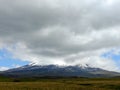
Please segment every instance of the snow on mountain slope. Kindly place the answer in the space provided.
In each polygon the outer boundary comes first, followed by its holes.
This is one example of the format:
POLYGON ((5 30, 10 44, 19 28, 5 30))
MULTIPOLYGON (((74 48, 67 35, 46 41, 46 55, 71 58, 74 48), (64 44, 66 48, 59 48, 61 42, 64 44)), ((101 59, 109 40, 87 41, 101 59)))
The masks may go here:
POLYGON ((51 65, 44 65, 28 64, 30 65, 26 65, 18 68, 10 69, 1 73, 2 74, 7 76, 20 77, 42 77, 46 76, 59 77, 74 77, 72 76, 81 77, 109 77, 120 76, 120 74, 116 72, 109 71, 98 68, 91 67, 88 65, 83 66, 81 65, 71 66, 67 66, 51 65))

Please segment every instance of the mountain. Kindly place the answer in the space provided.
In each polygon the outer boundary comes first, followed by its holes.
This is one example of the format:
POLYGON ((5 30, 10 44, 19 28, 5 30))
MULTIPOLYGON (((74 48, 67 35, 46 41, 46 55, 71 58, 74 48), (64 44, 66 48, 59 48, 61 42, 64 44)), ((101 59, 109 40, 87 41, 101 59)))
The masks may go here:
POLYGON ((32 64, 30 65, 26 65, 18 68, 10 69, 6 71, 1 72, 0 74, 5 76, 16 77, 90 77, 88 78, 95 77, 111 77, 120 76, 120 73, 110 71, 104 70, 100 68, 97 68, 91 67, 88 65, 82 66, 78 65, 74 66, 66 66, 50 65, 43 65, 45 66, 32 64))

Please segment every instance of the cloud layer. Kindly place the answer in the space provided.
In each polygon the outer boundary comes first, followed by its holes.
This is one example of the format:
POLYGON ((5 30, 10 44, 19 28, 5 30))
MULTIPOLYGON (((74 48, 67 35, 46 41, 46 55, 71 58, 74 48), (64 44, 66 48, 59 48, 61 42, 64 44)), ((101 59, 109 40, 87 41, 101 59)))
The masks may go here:
POLYGON ((117 70, 118 68, 113 60, 107 58, 101 57, 102 54, 112 49, 120 46, 120 16, 120 1, 116 0, 11 0, 13 1, 5 0, 0 0, 0 48, 6 48, 14 54, 14 58, 19 58, 24 61, 29 61, 34 63, 45 64, 63 64, 68 65, 83 64, 88 64, 95 67, 99 67, 110 70, 117 70))

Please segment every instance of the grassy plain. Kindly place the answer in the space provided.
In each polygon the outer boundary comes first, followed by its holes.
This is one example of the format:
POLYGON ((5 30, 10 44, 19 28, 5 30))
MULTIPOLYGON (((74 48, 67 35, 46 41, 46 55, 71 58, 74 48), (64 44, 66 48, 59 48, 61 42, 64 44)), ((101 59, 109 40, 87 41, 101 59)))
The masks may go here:
POLYGON ((90 78, 92 79, 84 78, 24 78, 20 79, 10 78, 0 77, 0 90, 120 90, 120 79, 118 78, 111 78, 107 79, 101 78, 90 78))

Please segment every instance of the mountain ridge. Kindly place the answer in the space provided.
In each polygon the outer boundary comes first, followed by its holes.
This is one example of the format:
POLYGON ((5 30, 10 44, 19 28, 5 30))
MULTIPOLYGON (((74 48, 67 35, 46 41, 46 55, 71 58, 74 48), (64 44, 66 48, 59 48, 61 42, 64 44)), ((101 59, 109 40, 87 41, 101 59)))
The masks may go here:
POLYGON ((71 66, 67 66, 51 65, 40 65, 30 64, 28 65, 27 65, 20 67, 12 69, 7 70, 0 73, 1 75, 13 77, 42 77, 46 76, 51 77, 75 77, 73 76, 78 77, 86 77, 90 78, 95 77, 113 77, 120 76, 120 73, 111 71, 108 71, 100 68, 90 67, 89 65, 81 66, 83 65, 79 66, 81 65, 71 66))

